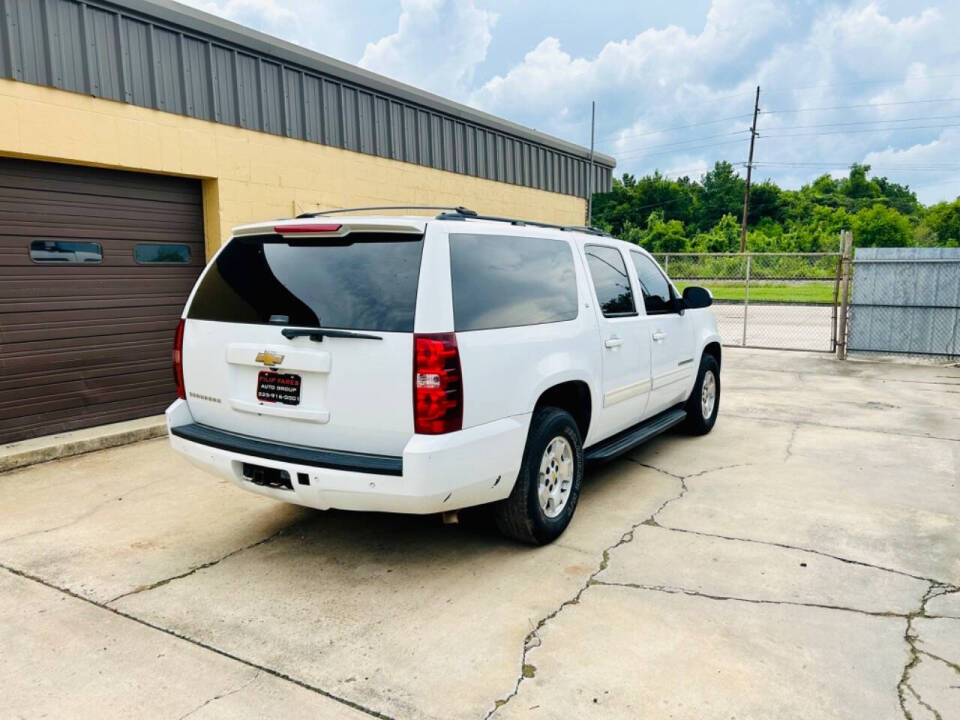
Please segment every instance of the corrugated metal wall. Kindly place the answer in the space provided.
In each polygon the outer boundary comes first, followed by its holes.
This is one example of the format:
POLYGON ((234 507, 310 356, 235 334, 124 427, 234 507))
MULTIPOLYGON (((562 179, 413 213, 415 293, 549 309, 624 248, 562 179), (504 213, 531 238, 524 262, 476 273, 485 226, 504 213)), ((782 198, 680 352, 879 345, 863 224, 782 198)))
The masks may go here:
POLYGON ((848 338, 848 350, 929 356, 960 357, 960 248, 859 248, 855 252, 848 338))
MULTIPOLYGON (((588 160, 388 96, 300 66, 293 66, 219 39, 202 36, 136 13, 117 11, 111 4, 70 0, 0 0, 0 76, 72 91, 470 175, 577 196, 586 196, 589 165, 588 160)), ((595 164, 594 190, 609 190, 613 168, 595 164)))

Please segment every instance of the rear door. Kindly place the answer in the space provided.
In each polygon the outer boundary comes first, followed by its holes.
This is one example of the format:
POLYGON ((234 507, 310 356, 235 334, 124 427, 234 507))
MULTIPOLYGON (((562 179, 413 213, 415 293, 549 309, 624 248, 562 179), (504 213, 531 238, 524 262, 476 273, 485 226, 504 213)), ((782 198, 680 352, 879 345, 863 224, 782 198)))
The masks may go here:
POLYGON ((694 337, 692 324, 680 310, 675 291, 657 264, 647 255, 638 251, 629 251, 640 284, 646 315, 644 322, 651 345, 652 369, 652 387, 647 414, 653 414, 671 407, 685 400, 694 374, 698 369, 694 356, 694 337))
POLYGON ((412 337, 424 240, 421 227, 419 232, 352 232, 343 236, 318 233, 266 234, 235 237, 207 268, 188 309, 184 335, 183 365, 187 401, 196 422, 253 437, 300 445, 381 454, 400 454, 413 432, 412 401, 412 337), (322 330, 345 331, 355 337, 323 336, 322 330), (296 330, 319 332, 292 337, 296 330))
POLYGON ((598 421, 601 436, 608 436, 640 421, 646 409, 650 384, 650 339, 641 316, 638 314, 625 260, 620 250, 613 246, 598 244, 586 244, 584 251, 598 303, 599 341, 602 358, 602 410, 598 421))

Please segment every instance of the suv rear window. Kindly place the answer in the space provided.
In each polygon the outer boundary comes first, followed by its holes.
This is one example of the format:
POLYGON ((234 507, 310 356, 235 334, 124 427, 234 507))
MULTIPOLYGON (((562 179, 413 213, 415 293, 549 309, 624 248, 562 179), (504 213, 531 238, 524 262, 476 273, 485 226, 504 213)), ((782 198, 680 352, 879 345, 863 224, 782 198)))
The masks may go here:
POLYGON ((413 332, 420 262, 423 244, 421 235, 393 233, 354 233, 343 238, 319 239, 295 239, 272 235, 234 238, 207 271, 195 295, 188 313, 188 318, 226 322, 402 332, 413 332))
POLYGON ((463 234, 450 234, 450 257, 455 331, 464 331, 522 326, 571 320, 577 317, 578 307, 576 278, 571 247, 568 242, 546 238, 463 234))

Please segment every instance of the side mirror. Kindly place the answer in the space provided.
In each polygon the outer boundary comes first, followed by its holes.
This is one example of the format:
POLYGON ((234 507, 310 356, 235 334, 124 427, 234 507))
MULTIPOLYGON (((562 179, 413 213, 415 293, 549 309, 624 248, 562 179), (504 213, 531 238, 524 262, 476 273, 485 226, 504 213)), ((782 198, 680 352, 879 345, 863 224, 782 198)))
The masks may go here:
POLYGON ((713 300, 711 292, 706 288, 698 286, 688 286, 683 290, 682 297, 684 307, 688 309, 694 309, 705 308, 711 306, 713 300))

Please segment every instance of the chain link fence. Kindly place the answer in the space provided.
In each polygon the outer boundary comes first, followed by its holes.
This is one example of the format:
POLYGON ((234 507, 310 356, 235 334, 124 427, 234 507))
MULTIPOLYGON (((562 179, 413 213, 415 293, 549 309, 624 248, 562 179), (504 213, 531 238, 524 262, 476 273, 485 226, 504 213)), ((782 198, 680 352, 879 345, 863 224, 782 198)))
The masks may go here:
POLYGON ((836 253, 683 253, 679 254, 655 254, 656 259, 681 291, 687 286, 700 285, 708 288, 714 296, 713 309, 724 345, 750 347, 833 352, 837 345, 836 334, 841 265, 841 255, 836 253))

